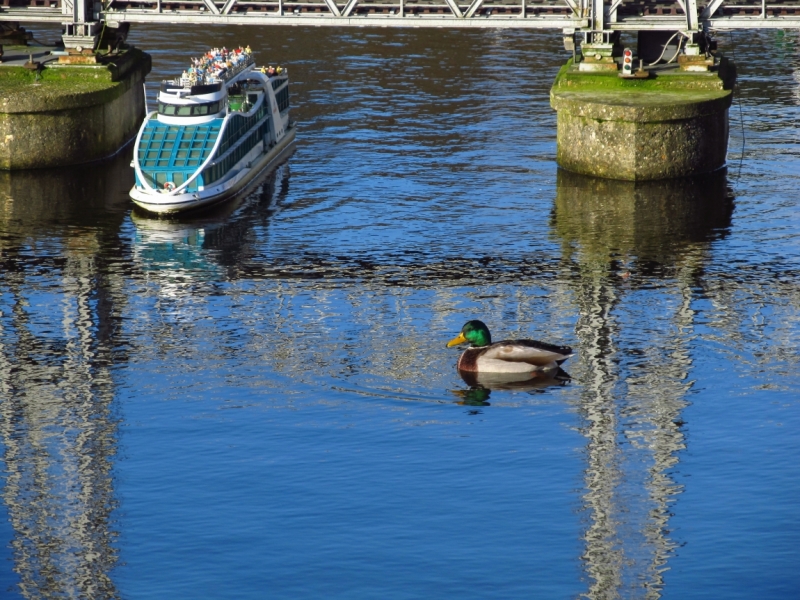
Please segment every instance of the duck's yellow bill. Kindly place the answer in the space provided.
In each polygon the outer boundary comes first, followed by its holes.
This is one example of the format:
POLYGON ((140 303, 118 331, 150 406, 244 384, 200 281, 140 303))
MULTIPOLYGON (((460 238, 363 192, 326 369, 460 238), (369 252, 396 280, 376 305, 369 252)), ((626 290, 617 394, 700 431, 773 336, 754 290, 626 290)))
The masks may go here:
POLYGON ((460 333, 457 337, 451 340, 447 343, 447 347, 451 347, 464 343, 468 342, 468 340, 464 337, 463 333, 460 333))

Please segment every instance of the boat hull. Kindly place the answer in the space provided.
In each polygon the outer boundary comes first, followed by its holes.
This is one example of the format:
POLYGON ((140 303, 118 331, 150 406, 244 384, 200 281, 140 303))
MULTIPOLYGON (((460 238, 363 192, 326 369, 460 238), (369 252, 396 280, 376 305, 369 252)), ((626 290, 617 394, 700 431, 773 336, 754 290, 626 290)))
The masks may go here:
POLYGON ((295 139, 296 128, 293 123, 288 128, 284 137, 271 148, 257 158, 250 166, 243 169, 233 178, 218 186, 212 186, 209 190, 172 195, 161 193, 153 193, 140 189, 135 186, 130 190, 130 195, 136 205, 149 212, 159 214, 174 214, 211 206, 229 199, 239 194, 264 171, 286 156, 293 147, 295 139))

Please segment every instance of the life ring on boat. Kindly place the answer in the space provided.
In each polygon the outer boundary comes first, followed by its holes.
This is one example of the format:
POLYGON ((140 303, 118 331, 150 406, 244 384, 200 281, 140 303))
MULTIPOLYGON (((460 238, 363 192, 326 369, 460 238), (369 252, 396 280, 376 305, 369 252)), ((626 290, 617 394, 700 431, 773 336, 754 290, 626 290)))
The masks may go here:
POLYGON ((169 192, 175 190, 176 186, 173 182, 169 181, 166 181, 163 186, 165 190, 169 192))

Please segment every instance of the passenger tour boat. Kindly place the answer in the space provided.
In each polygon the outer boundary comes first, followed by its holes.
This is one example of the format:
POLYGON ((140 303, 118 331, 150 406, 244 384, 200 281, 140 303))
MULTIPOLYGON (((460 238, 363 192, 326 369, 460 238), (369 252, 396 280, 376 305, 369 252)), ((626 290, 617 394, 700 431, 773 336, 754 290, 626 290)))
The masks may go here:
POLYGON ((191 60, 193 65, 176 80, 161 82, 158 98, 158 110, 147 114, 135 141, 134 154, 135 184, 129 194, 138 206, 155 213, 173 213, 210 205, 234 196, 254 180, 257 175, 286 155, 295 138, 295 125, 289 118, 288 73, 281 67, 255 68, 250 47, 231 50, 214 48, 202 57, 191 60))

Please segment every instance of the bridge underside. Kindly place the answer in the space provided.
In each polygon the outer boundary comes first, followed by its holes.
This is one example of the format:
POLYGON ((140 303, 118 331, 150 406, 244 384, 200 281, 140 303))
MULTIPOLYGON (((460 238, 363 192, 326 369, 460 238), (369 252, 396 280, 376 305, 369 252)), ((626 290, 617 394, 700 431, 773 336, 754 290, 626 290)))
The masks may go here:
MULTIPOLYGON (((588 117, 566 106, 554 105, 559 112, 559 165, 603 177, 622 176, 637 180, 691 175, 711 171, 724 164, 727 146, 728 105, 714 108, 713 114, 687 118, 673 128, 669 117, 632 125, 626 114, 648 109, 654 98, 664 96, 671 111, 671 99, 657 88, 645 99, 639 84, 661 76, 652 69, 666 66, 698 79, 718 69, 714 29, 800 28, 800 0, 771 4, 749 0, 708 0, 704 7, 696 0, 107 0, 106 4, 92 0, 0 0, 0 21, 32 22, 45 21, 62 23, 65 52, 58 59, 68 63, 106 57, 122 48, 131 23, 217 24, 354 27, 410 27, 562 29, 565 49, 574 53, 570 64, 579 79, 594 75, 603 86, 622 77, 623 85, 615 88, 614 99, 601 101, 596 115, 588 117), (599 158, 607 155, 621 139, 620 148, 636 147, 626 171, 596 169, 599 158), (679 156, 659 171, 639 169, 641 153, 647 166, 666 161, 668 152, 677 149, 679 156), (637 32, 636 52, 621 45, 624 31, 637 32), (631 107, 621 115, 606 115, 624 98, 631 107), (587 138, 600 141, 596 147, 581 143, 587 138), (651 157, 642 148, 663 148, 651 157), (707 140, 720 141, 710 154, 707 140), (713 165, 697 159, 713 155, 713 165), (634 59, 640 68, 632 72, 634 59), (563 148, 575 150, 569 157, 563 148)), ((584 107, 597 94, 589 94, 574 104, 584 107)), ((733 94, 729 86, 723 91, 726 98, 733 94)), ((684 80, 672 77, 672 83, 684 80)))
POLYGON ((698 5, 696 0, 475 0, 317 0, 313 1, 271 0, 113 0, 103 3, 86 0, 0 0, 0 21, 55 22, 77 26, 73 33, 92 32, 96 23, 168 23, 341 26, 357 27, 372 26, 385 27, 498 28, 554 29, 601 32, 654 30, 694 32, 716 30, 770 28, 800 28, 800 0, 755 1, 751 0, 710 0, 706 5, 698 5))

